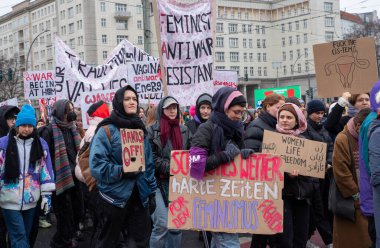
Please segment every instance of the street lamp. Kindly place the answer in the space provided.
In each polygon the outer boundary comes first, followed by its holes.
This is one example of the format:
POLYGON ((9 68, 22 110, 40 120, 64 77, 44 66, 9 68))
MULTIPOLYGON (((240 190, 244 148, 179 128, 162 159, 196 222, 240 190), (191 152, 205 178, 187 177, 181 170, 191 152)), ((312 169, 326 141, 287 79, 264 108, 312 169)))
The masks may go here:
POLYGON ((278 88, 280 86, 279 81, 279 77, 278 72, 279 68, 283 67, 282 66, 282 62, 280 61, 275 61, 273 62, 272 63, 272 69, 276 69, 277 75, 277 80, 276 87, 278 88))
POLYGON ((29 70, 28 69, 28 61, 30 52, 32 47, 34 43, 37 39, 38 37, 44 33, 51 31, 47 29, 43 31, 36 36, 33 40, 29 47, 26 60, 25 65, 25 71, 29 70))

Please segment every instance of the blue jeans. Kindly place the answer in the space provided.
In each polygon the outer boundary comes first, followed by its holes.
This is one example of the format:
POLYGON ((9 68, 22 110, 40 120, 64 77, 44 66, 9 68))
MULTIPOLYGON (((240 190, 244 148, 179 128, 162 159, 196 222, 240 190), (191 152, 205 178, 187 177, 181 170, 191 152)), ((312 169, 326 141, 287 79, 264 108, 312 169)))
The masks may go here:
POLYGON ((240 244, 239 237, 237 233, 230 233, 216 232, 212 232, 211 248, 240 248, 240 244))
POLYGON ((7 229, 11 245, 12 248, 29 248, 29 235, 31 231, 33 224, 34 217, 36 207, 31 209, 22 211, 16 210, 2 209, 3 216, 7 229))
POLYGON ((153 228, 152 233, 150 239, 150 248, 172 248, 181 247, 182 232, 178 230, 170 230, 167 228, 168 218, 168 209, 165 205, 164 200, 160 191, 160 189, 157 189, 155 195, 156 193, 156 207, 155 212, 151 215, 153 223, 153 228))

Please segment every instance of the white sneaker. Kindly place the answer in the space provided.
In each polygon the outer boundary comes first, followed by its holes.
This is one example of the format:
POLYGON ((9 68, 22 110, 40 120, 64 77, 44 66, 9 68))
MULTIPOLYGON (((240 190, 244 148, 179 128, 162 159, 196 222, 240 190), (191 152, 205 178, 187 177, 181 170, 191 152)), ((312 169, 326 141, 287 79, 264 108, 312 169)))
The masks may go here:
POLYGON ((320 248, 320 247, 316 245, 310 240, 308 240, 306 246, 306 248, 320 248))

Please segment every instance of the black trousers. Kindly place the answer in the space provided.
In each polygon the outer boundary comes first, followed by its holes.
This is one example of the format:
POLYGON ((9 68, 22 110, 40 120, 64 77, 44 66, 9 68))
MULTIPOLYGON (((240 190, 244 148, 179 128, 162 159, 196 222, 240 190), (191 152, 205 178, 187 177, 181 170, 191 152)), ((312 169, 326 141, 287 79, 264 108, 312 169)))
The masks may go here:
POLYGON ((368 231, 372 244, 371 248, 376 248, 376 230, 375 225, 374 216, 370 216, 372 217, 367 217, 368 221, 368 231))
POLYGON ((144 208, 141 202, 137 186, 135 186, 129 200, 124 208, 120 208, 106 201, 99 195, 98 206, 99 227, 100 227, 99 233, 97 236, 96 248, 111 248, 115 247, 119 244, 120 234, 125 234, 125 242, 127 247, 139 247, 144 248, 148 247, 151 233, 151 221, 148 207, 144 208))
POLYGON ((1 212, 0 214, 0 247, 6 247, 4 248, 8 247, 7 245, 6 234, 7 236, 7 231, 5 223, 1 212))
POLYGON ((69 189, 62 193, 58 195, 53 194, 52 201, 53 206, 57 221, 57 229, 50 243, 52 248, 62 248, 71 247, 73 237, 75 232, 79 230, 79 222, 83 215, 83 199, 81 189, 78 184, 75 184, 75 187, 69 189))
POLYGON ((276 247, 280 248, 305 248, 308 238, 309 225, 310 211, 310 206, 306 200, 301 200, 285 198, 284 201, 284 216, 283 214, 284 222, 284 233, 276 235, 276 247))

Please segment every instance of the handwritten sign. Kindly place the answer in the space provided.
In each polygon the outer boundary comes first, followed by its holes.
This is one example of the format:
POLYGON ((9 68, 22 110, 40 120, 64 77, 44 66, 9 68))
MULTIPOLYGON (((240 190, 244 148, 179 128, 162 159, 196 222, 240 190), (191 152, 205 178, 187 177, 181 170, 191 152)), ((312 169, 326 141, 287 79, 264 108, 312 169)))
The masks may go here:
POLYGON ((171 156, 170 172, 171 176, 169 187, 168 228, 179 229, 206 230, 216 232, 241 233, 272 234, 283 232, 283 209, 282 192, 284 180, 281 157, 277 156, 264 154, 253 154, 246 161, 238 155, 233 162, 223 165, 212 171, 208 172, 201 181, 190 177, 190 162, 200 158, 190 156, 188 151, 172 151, 171 156))
POLYGON ((175 96, 183 106, 193 105, 200 94, 205 93, 213 94, 213 28, 216 24, 213 24, 212 0, 202 0, 189 2, 185 2, 177 0, 168 1, 164 0, 157 0, 157 7, 156 20, 159 22, 158 47, 162 64, 164 79, 167 85, 168 95, 175 96))
POLYGON ((33 99, 50 98, 55 97, 56 93, 55 92, 55 73, 52 69, 47 71, 26 71, 23 73, 24 83, 24 95, 25 99, 33 99))
POLYGON ((16 97, 14 98, 13 98, 6 100, 2 102, 0 102, 0 107, 5 105, 14 106, 18 107, 18 101, 16 97))
POLYGON ((284 171, 292 173, 295 170, 299 170, 300 175, 315 177, 324 179, 325 174, 327 143, 318 142, 297 137, 278 133, 265 130, 262 145, 262 152, 281 156, 284 167, 284 171))
POLYGON ((353 94, 369 92, 373 85, 378 79, 378 72, 376 56, 375 40, 373 36, 363 38, 335 41, 328 43, 314 45, 313 47, 315 66, 318 94, 321 97, 334 97, 339 96, 344 92, 348 91, 353 94))
POLYGON ((238 84, 238 76, 237 71, 231 70, 214 70, 213 78, 214 82, 213 81, 214 87, 214 92, 223 87, 230 87, 236 89, 238 84))
POLYGON ((121 138, 122 142, 122 149, 123 171, 126 172, 133 172, 137 171, 141 168, 142 171, 145 171, 145 164, 144 141, 144 134, 142 130, 138 129, 120 129, 121 138))

